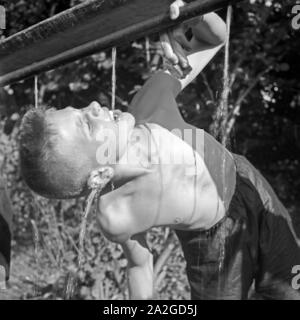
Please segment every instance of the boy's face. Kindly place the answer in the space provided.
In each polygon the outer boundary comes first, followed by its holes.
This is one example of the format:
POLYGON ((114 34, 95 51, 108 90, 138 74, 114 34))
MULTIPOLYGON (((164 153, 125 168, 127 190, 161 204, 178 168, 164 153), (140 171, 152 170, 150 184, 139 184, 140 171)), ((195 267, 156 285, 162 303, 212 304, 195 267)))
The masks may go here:
POLYGON ((47 112, 47 120, 58 135, 58 140, 57 150, 64 156, 73 161, 79 161, 88 157, 91 161, 94 168, 104 165, 114 164, 119 157, 124 153, 127 146, 129 136, 135 124, 134 118, 131 114, 120 111, 116 117, 106 108, 102 108, 97 102, 93 102, 87 107, 79 110, 71 107, 60 110, 49 109, 47 112))

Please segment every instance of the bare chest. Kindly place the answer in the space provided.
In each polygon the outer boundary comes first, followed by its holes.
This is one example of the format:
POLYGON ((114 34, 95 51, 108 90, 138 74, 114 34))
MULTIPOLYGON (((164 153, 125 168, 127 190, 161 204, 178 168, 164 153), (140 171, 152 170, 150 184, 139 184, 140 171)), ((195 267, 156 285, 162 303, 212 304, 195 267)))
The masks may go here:
POLYGON ((217 207, 217 195, 213 184, 207 183, 200 183, 195 176, 187 176, 181 172, 181 168, 164 168, 163 174, 156 172, 147 176, 136 180, 115 193, 108 198, 102 201, 101 210, 103 215, 109 222, 110 232, 118 231, 125 234, 130 235, 146 231, 155 226, 168 226, 179 229, 185 230, 205 227, 215 216, 217 207))

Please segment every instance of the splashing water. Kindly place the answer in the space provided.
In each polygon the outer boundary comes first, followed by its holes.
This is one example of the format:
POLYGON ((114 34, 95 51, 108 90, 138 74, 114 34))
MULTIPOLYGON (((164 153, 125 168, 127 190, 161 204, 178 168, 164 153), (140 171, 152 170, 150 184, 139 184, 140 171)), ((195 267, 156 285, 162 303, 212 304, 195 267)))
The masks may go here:
MULTIPOLYGON (((98 192, 98 190, 92 190, 87 199, 87 202, 84 214, 82 218, 79 237, 79 241, 78 262, 78 266, 77 273, 78 275, 81 270, 83 265, 84 257, 83 250, 84 252, 84 242, 86 231, 87 222, 88 216, 91 210, 91 207, 93 203, 93 201, 98 192)), ((73 296, 77 285, 76 284, 76 278, 74 274, 70 273, 69 272, 67 283, 65 297, 66 295, 66 299, 71 299, 73 296)))
POLYGON ((116 47, 113 47, 112 52, 112 80, 111 78, 112 89, 111 96, 112 94, 111 103, 111 109, 114 110, 115 110, 116 91, 116 65, 117 51, 116 47))

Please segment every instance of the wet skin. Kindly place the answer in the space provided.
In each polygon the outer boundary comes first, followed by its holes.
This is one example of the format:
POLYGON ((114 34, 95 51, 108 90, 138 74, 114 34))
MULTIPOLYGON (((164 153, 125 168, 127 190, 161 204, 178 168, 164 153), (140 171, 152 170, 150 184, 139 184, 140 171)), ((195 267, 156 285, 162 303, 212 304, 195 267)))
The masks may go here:
MULTIPOLYGON (((86 108, 79 110, 69 107, 58 111, 54 110, 48 112, 47 119, 57 131, 60 137, 58 145, 58 149, 73 162, 75 149, 77 159, 88 156, 93 164, 93 170, 102 167, 96 156, 98 148, 103 144, 102 132, 108 130, 117 135, 121 130, 121 139, 111 139, 107 136, 109 149, 116 149, 118 143, 119 151, 116 163, 107 164, 114 168, 115 175, 113 179, 116 189, 112 191, 108 188, 98 201, 99 211, 99 220, 103 231, 108 238, 117 242, 124 242, 133 235, 147 230, 155 226, 171 226, 182 230, 202 228, 209 228, 223 217, 224 209, 217 193, 216 187, 200 155, 193 151, 192 146, 161 126, 150 121, 149 129, 142 125, 135 125, 134 117, 128 113, 121 113, 117 122, 112 117, 108 110, 94 102, 86 108), (154 143, 160 148, 156 150, 159 161, 155 163, 149 162, 149 152, 148 143, 152 138, 157 139, 158 134, 160 143, 154 143), (169 163, 168 158, 170 152, 174 154, 174 149, 177 157, 184 155, 188 162, 183 164, 169 163), (151 135, 151 131, 155 131, 155 135, 151 135), (188 175, 186 169, 191 170, 188 175)), ((177 127, 196 130, 198 129, 177 118, 177 127)), ((170 117, 163 118, 160 114, 160 122, 164 122, 166 127, 170 126, 170 117)), ((171 117, 172 125, 175 119, 171 117)))
POLYGON ((122 154, 126 147, 128 136, 134 126, 135 122, 133 116, 128 113, 122 113, 119 117, 119 121, 114 121, 112 116, 109 112, 107 108, 101 108, 97 102, 93 102, 87 107, 79 110, 71 107, 68 107, 61 110, 49 109, 47 113, 47 120, 55 129, 60 137, 58 145, 58 151, 72 160, 74 159, 74 150, 77 150, 76 157, 79 158, 88 156, 92 162, 94 168, 98 167, 99 165, 96 158, 96 153, 99 147, 107 138, 102 132, 109 132, 119 139, 111 139, 109 142, 112 150, 119 150, 122 154))

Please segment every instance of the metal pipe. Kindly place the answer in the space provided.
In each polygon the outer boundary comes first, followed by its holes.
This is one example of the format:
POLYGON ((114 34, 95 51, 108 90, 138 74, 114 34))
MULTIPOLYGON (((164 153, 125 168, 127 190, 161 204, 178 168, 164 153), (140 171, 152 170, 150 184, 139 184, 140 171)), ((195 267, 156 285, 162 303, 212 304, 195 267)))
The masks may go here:
POLYGON ((192 1, 181 9, 180 17, 176 21, 172 21, 169 17, 169 6, 174 0, 91 0, 67 10, 18 33, 0 42, 0 87, 52 69, 107 48, 121 45, 156 32, 160 32, 187 19, 225 7, 230 3, 234 4, 242 0, 198 0, 192 1))

